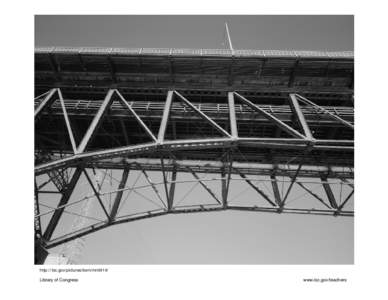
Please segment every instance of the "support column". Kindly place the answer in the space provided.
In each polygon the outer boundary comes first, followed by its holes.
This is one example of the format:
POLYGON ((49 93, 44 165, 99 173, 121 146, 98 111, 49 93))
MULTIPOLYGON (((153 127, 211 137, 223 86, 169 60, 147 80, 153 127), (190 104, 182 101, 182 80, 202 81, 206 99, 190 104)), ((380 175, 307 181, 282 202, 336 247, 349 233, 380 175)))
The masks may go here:
POLYGON ((232 92, 228 92, 228 99, 229 111, 230 125, 232 138, 238 138, 238 130, 236 121, 235 108, 234 97, 234 93, 232 92))
POLYGON ((44 240, 45 240, 49 241, 51 238, 54 231, 65 208, 61 206, 63 206, 67 204, 70 198, 79 179, 82 172, 82 168, 78 167, 75 171, 69 183, 66 187, 64 191, 63 195, 58 205, 58 207, 62 207, 57 209, 56 209, 47 227, 43 236, 44 240))
POLYGON ((282 208, 282 202, 279 189, 277 182, 276 176, 273 174, 271 174, 271 182, 273 189, 275 200, 276 204, 280 207, 278 208, 282 208))
POLYGON ((177 174, 176 165, 174 165, 172 173, 172 175, 169 192, 168 203, 168 211, 171 211, 173 207, 174 196, 175 194, 175 189, 176 183, 175 183, 177 176, 177 174))
POLYGON ((162 118, 161 123, 158 134, 158 143, 163 143, 165 136, 165 132, 167 127, 167 123, 169 118, 170 111, 173 99, 173 91, 168 91, 167 97, 163 113, 163 117, 162 118))
MULTIPOLYGON (((112 209, 110 213, 110 222, 114 221, 117 214, 118 209, 122 198, 123 192, 124 191, 118 191, 116 195, 112 209)), ((121 181, 120 182, 118 188, 119 190, 124 188, 128 178, 129 173, 129 169, 130 168, 126 167, 123 172, 121 181)))

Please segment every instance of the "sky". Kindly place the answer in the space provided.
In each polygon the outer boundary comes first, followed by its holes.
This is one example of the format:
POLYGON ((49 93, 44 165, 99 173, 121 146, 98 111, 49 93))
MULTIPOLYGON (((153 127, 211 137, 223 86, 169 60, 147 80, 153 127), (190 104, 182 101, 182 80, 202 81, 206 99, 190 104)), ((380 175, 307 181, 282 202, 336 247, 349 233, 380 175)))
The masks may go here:
POLYGON ((35 46, 85 46, 151 48, 200 48, 217 49, 224 48, 224 23, 228 22, 233 45, 235 49, 286 50, 306 50, 353 51, 353 16, 347 16, 205 16, 157 16, 149 16, 136 15, 132 16, 35 16, 35 46))
MULTIPOLYGON (((222 211, 224 212, 171 215, 118 225, 92 234, 85 238, 85 244, 79 263, 84 264, 265 264, 350 264, 354 262, 354 218, 341 217, 222 211)), ((228 22, 234 49, 269 49, 347 51, 353 51, 353 16, 141 16, 136 16, 35 16, 35 46, 57 46, 173 48, 224 48, 224 22, 228 22)), ((62 247, 55 247, 52 252, 60 251, 62 247)))

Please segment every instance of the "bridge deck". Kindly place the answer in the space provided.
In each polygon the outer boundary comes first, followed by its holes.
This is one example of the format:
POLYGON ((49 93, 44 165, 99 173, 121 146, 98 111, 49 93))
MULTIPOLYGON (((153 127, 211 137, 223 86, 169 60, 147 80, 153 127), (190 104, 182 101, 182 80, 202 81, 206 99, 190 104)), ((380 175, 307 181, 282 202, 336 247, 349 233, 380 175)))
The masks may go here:
POLYGON ((141 48, 129 49, 107 48, 80 48, 52 47, 52 48, 35 48, 35 77, 37 89, 44 89, 54 84, 58 87, 74 86, 83 87, 108 87, 113 85, 117 87, 143 88, 186 89, 189 85, 191 89, 226 90, 236 89, 255 91, 259 88, 269 88, 273 91, 277 89, 311 90, 318 88, 329 91, 350 91, 353 87, 353 52, 286 51, 270 50, 236 50, 232 51, 223 49, 149 49, 141 48))

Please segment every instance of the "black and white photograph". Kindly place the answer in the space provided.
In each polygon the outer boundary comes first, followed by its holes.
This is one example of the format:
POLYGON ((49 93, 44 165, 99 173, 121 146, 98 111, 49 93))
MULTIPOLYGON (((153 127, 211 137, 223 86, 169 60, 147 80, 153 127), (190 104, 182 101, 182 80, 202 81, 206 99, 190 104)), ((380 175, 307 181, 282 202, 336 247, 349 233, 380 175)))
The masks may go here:
POLYGON ((2 240, 1 299, 112 299, 161 300, 354 299, 387 299, 385 269, 388 265, 386 181, 386 86, 386 9, 377 0, 366 3, 343 0, 309 1, 305 0, 239 1, 108 1, 68 0, 64 2, 38 0, 6 2, 2 7, 2 98, 1 105, 2 169, 1 176, 2 240))
POLYGON ((37 15, 35 19, 35 86, 35 264, 354 264, 354 93, 353 16, 265 15, 232 16, 194 15, 47 16, 37 15))

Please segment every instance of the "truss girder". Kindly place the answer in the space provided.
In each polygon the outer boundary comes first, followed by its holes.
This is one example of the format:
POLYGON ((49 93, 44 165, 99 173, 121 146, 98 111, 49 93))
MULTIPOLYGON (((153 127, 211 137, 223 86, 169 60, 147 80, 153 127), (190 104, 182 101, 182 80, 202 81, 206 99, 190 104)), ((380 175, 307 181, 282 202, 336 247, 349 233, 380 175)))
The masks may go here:
MULTIPOLYGON (((35 177, 47 174, 55 184, 62 171, 75 167, 72 177, 57 186, 62 195, 58 207, 51 209, 53 214, 43 235, 43 240, 49 248, 116 224, 169 214, 234 210, 279 213, 290 213, 353 216, 353 209, 346 209, 354 193, 353 178, 353 162, 352 158, 342 161, 335 157, 333 163, 319 162, 315 156, 339 152, 352 154, 354 143, 352 139, 320 139, 315 136, 298 101, 316 107, 306 99, 296 94, 289 94, 289 104, 299 129, 294 128, 291 123, 285 121, 237 92, 229 91, 225 100, 228 110, 228 120, 221 126, 220 120, 206 112, 206 107, 191 102, 190 97, 184 97, 179 91, 171 90, 167 92, 159 127, 156 135, 120 91, 110 88, 78 146, 72 136, 72 125, 65 107, 65 102, 60 89, 53 89, 42 95, 44 99, 35 111, 35 117, 41 117, 44 109, 52 104, 54 93, 58 93, 71 144, 70 151, 66 157, 57 159, 55 152, 50 156, 52 160, 35 166, 35 177), (110 108, 115 95, 124 109, 128 111, 152 142, 103 149, 89 148, 110 108), (64 211, 73 205, 69 200, 80 179, 81 172, 85 172, 86 178, 94 192, 93 196, 100 204, 106 219, 78 231, 63 235, 52 239, 53 234, 64 211), (175 138, 171 140, 165 138, 170 124, 173 101, 178 101, 193 112, 201 121, 219 133, 221 137, 208 136, 204 138, 190 139, 175 138), (136 191, 129 181, 129 172, 142 172, 148 187, 163 205, 160 209, 122 216, 119 212, 125 191, 136 191), (244 137, 240 134, 236 109, 237 101, 250 109, 255 116, 263 117, 272 126, 278 129, 273 137, 244 137), (181 206, 175 201, 177 187, 184 182, 198 183, 216 203, 210 204, 197 204, 190 206, 181 206), (103 193, 95 188, 86 168, 123 169, 122 176, 117 188, 103 193), (256 205, 234 205, 229 196, 231 188, 239 184, 244 184, 263 198, 268 206, 256 205), (288 199, 291 193, 295 191, 295 186, 302 189, 314 201, 325 208, 314 208, 303 206, 296 208, 288 206, 288 199), (339 179, 341 183, 353 189, 341 203, 332 188, 332 178, 339 179), (242 148, 249 148, 255 151, 266 151, 267 162, 255 161, 243 154, 242 148), (111 211, 106 210, 101 197, 104 193, 115 196, 111 211), (309 184, 321 185, 328 201, 308 187, 309 184), (268 183, 273 188, 271 193, 264 192, 257 184, 260 180, 268 183), (289 178, 288 187, 285 193, 280 192, 280 182, 284 183, 283 177, 289 178), (162 172, 161 180, 157 182, 151 179, 149 172, 162 172), (280 162, 273 158, 276 151, 285 155, 286 161, 280 162), (209 186, 210 181, 218 181, 219 193, 209 186), (179 173, 191 174, 191 180, 180 180, 179 173), (217 159, 205 158, 212 151, 217 151, 217 159), (200 174, 209 173, 214 175, 212 179, 204 179, 200 174), (164 189, 167 204, 165 203, 159 189, 164 189), (290 137, 276 136, 281 130, 290 137), (266 178, 259 179, 252 177, 258 175, 266 178)), ((43 190, 43 185, 35 185, 36 207, 35 211, 36 227, 40 232, 39 194, 47 192, 43 190)), ((317 108, 318 112, 328 114, 333 119, 350 128, 354 125, 324 109, 317 108)), ((172 127, 176 130, 175 122, 172 127)))

